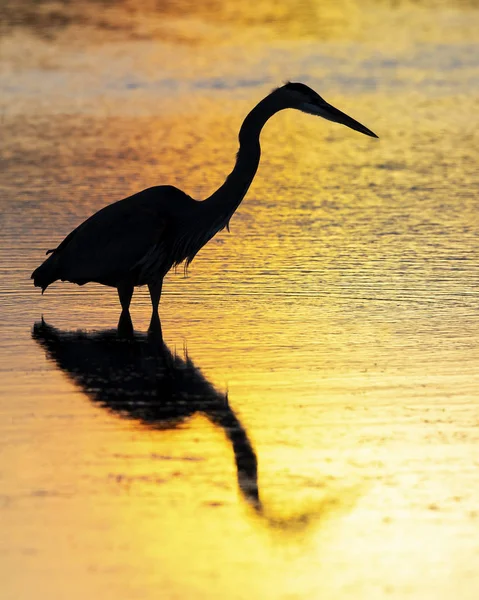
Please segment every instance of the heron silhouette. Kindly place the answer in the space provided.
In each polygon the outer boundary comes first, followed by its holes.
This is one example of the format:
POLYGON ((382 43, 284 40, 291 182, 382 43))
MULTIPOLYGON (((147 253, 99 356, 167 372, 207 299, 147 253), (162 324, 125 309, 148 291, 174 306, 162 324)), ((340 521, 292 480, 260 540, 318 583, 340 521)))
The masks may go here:
POLYGON ((260 133, 267 120, 281 110, 291 108, 342 124, 371 137, 378 137, 372 131, 328 103, 312 89, 301 83, 289 83, 273 91, 257 104, 245 118, 239 131, 239 150, 234 168, 223 184, 207 199, 199 202, 174 186, 156 186, 104 207, 78 226, 54 249, 46 251, 50 256, 32 274, 35 286, 42 288, 42 294, 49 285, 58 280, 67 281, 81 285, 94 282, 117 288, 123 316, 128 314, 134 287, 148 284, 152 305, 151 330, 159 323, 158 309, 164 277, 171 268, 184 262, 187 268, 202 247, 220 231, 229 227, 230 219, 245 196, 257 171, 260 159, 260 133))
POLYGON ((171 352, 163 340, 159 330, 157 336, 145 335, 127 329, 107 330, 95 332, 63 331, 48 324, 43 320, 34 324, 31 336, 45 349, 47 357, 61 369, 92 401, 101 405, 116 415, 134 420, 151 429, 168 430, 179 428, 196 414, 201 414, 223 431, 233 450, 236 465, 238 486, 243 498, 260 514, 262 509, 258 489, 257 457, 246 431, 230 405, 226 394, 217 391, 185 352, 184 358, 171 352))

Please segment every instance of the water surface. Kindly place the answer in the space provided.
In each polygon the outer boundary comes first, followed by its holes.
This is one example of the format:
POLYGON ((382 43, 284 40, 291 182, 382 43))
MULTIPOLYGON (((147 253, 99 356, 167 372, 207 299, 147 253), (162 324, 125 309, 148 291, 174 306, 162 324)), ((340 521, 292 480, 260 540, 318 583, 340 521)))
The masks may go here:
POLYGON ((63 8, 25 3, 18 23, 10 16, 2 37, 0 290, 2 307, 0 425, 1 588, 3 598, 232 598, 421 598, 476 598, 479 585, 478 441, 478 215, 479 12, 473 3, 302 3, 300 10, 288 3, 244 3, 235 13, 214 3, 170 4, 165 12, 138 11, 130 1, 115 7, 92 2, 63 8), (166 348, 144 338, 151 310, 147 290, 136 290, 131 309, 136 336, 125 341, 114 336, 119 310, 116 291, 91 284, 83 288, 57 283, 41 296, 28 277, 33 269, 74 226, 106 204, 151 185, 170 183, 201 199, 211 194, 233 167, 238 127, 252 105, 285 79, 301 80, 380 135, 379 142, 311 116, 286 111, 274 117, 262 133, 262 162, 252 188, 226 231, 217 236, 198 255, 185 278, 182 268, 167 277, 160 308, 166 348))

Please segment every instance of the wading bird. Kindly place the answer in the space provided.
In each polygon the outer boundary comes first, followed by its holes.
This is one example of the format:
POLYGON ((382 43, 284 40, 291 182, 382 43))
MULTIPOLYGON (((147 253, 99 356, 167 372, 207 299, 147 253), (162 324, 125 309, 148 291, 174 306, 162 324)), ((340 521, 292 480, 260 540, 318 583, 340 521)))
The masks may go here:
POLYGON ((117 288, 123 316, 128 314, 134 286, 148 285, 153 309, 150 328, 154 328, 159 321, 158 309, 164 277, 171 268, 184 262, 187 267, 202 247, 218 232, 229 226, 229 221, 246 194, 255 175, 260 161, 260 133, 267 120, 281 110, 291 108, 342 124, 371 137, 377 137, 372 131, 328 103, 312 89, 302 83, 289 83, 274 90, 256 105, 246 117, 239 131, 239 150, 234 168, 223 184, 207 200, 197 201, 173 186, 156 186, 104 207, 73 230, 55 249, 46 251, 51 255, 32 274, 35 286, 42 288, 42 294, 51 283, 58 280, 67 281, 81 285, 94 282, 117 288))

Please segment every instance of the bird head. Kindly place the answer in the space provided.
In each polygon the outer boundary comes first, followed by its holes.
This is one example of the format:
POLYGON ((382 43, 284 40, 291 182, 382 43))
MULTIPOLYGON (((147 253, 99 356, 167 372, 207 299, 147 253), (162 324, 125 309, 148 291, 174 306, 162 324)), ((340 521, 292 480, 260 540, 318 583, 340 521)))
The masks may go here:
POLYGON ((328 103, 317 93, 305 84, 289 82, 275 91, 275 93, 280 94, 284 97, 284 100, 290 108, 294 108, 306 113, 319 116, 334 122, 340 123, 366 135, 377 138, 377 135, 360 123, 334 107, 328 103))

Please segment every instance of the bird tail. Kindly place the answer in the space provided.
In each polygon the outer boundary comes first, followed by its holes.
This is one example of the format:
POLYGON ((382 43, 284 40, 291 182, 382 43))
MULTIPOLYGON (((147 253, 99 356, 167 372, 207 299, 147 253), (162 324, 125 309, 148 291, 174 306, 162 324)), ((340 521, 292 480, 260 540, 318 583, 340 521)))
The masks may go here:
POLYGON ((58 257, 53 253, 32 273, 31 277, 34 282, 34 286, 42 288, 42 295, 48 286, 59 278, 58 273, 58 257))

